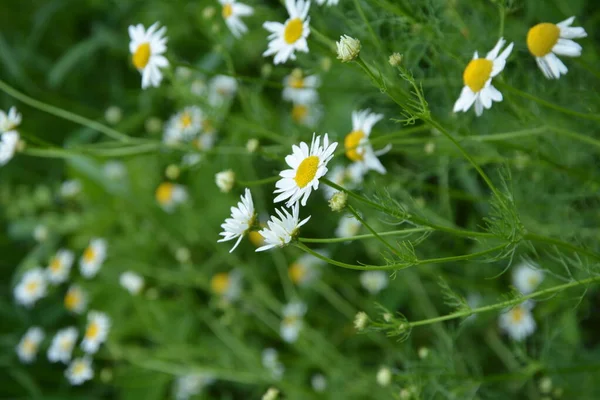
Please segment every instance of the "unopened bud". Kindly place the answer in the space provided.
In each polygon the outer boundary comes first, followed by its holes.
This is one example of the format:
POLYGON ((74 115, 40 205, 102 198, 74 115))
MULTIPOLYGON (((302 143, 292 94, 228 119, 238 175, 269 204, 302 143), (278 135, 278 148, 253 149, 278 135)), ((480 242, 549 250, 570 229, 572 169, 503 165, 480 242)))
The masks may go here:
POLYGON ((336 42, 337 50, 337 58, 344 62, 350 62, 357 58, 360 52, 361 45, 359 40, 343 34, 340 38, 340 41, 336 42))
POLYGON ((337 212, 338 212, 344 209, 347 203, 347 197, 348 197, 347 193, 343 191, 338 191, 340 192, 335 193, 329 201, 329 205, 332 211, 337 212))
POLYGON ((394 67, 398 66, 401 64, 403 57, 402 55, 396 52, 389 56, 389 64, 394 67))
POLYGON ((217 173, 215 176, 215 181, 221 192, 228 193, 233 187, 235 183, 235 173, 231 170, 227 170, 217 173))
POLYGON ((171 164, 166 168, 165 172, 165 176, 171 180, 175 180, 179 177, 180 173, 180 169, 177 165, 173 164, 171 164))

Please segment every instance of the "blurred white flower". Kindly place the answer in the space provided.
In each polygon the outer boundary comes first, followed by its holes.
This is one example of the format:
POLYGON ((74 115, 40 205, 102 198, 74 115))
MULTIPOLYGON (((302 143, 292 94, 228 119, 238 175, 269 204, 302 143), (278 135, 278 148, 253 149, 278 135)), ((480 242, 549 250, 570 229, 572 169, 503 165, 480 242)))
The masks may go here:
POLYGON ((247 5, 240 3, 235 0, 219 0, 219 2, 222 6, 222 16, 224 19, 227 26, 234 36, 238 38, 248 31, 247 26, 242 22, 241 17, 249 16, 253 15, 253 8, 247 5))
POLYGON ((531 311, 533 307, 533 302, 527 301, 507 310, 503 311, 499 318, 499 326, 504 331, 514 340, 521 341, 532 334, 536 328, 536 324, 531 311))
POLYGON ((107 244, 105 239, 101 238, 93 238, 84 252, 79 263, 81 275, 87 279, 95 277, 105 260, 107 251, 107 244))
MULTIPOLYGON (((326 263, 314 255, 306 253, 302 255, 291 264, 288 269, 288 274, 292 282, 300 286, 308 286, 320 276, 321 272, 320 267, 326 263)), ((327 251, 319 249, 315 251, 319 253, 319 254, 326 255, 327 251)))
POLYGON ((375 152, 370 144, 369 137, 373 126, 383 118, 383 114, 372 113, 368 108, 364 110, 356 111, 352 112, 352 131, 345 137, 344 144, 346 152, 346 156, 352 161, 362 167, 363 171, 374 170, 382 174, 386 174, 386 170, 377 157, 389 151, 390 147, 388 146, 381 150, 375 152))
POLYGON ((295 342, 298 338, 299 334, 303 327, 303 323, 302 319, 308 309, 305 304, 301 302, 293 302, 286 305, 283 310, 283 319, 280 326, 280 334, 283 340, 289 343, 295 342))
POLYGON ((235 269, 227 273, 217 273, 211 278, 210 285, 212 292, 229 303, 236 301, 240 296, 242 288, 242 271, 235 269))
POLYGON ((325 391, 327 387, 327 381, 324 375, 319 373, 315 374, 311 377, 311 383, 312 387, 315 392, 320 393, 325 391))
POLYGON ((252 138, 250 139, 249 139, 246 145, 246 148, 249 153, 253 153, 257 151, 259 147, 260 143, 259 142, 256 138, 252 138))
POLYGON ((230 168, 229 170, 221 171, 215 175, 215 181, 219 189, 223 193, 228 193, 233 187, 235 183, 235 174, 230 168))
POLYGON ((380 386, 384 387, 389 385, 391 381, 392 375, 392 373, 390 369, 386 367, 381 367, 378 371, 376 377, 377 382, 380 386))
POLYGON ((361 331, 365 328, 368 322, 368 316, 365 312, 361 311, 360 311, 355 315, 354 322, 354 326, 356 330, 360 332, 361 331))
POLYGON ((174 211, 177 206, 186 202, 188 198, 188 194, 187 190, 184 186, 177 184, 169 182, 162 182, 157 188, 155 194, 156 199, 158 203, 164 211, 170 213, 174 211))
POLYGON ((32 363, 36 359, 40 343, 42 342, 45 336, 44 331, 39 327, 35 326, 29 328, 20 341, 16 348, 17 355, 22 363, 32 363))
POLYGON ((69 327, 58 331, 53 338, 47 353, 48 358, 50 362, 62 362, 66 364, 71 360, 72 354, 78 335, 77 329, 74 327, 69 327))
POLYGON ((340 220, 339 224, 335 231, 336 237, 344 238, 351 237, 356 235, 360 229, 361 225, 360 221, 359 221, 351 215, 344 215, 340 220))
POLYGON ((59 249, 51 260, 47 268, 46 269, 46 273, 48 281, 54 284, 59 284, 65 282, 68 278, 75 257, 73 252, 69 250, 63 249, 59 249))
POLYGON ((138 274, 131 271, 124 271, 120 276, 119 281, 121 286, 127 290, 130 294, 135 295, 140 293, 144 286, 144 278, 138 274))
POLYGON ((321 107, 316 104, 312 103, 303 104, 301 103, 295 103, 292 108, 291 113, 292 120, 296 123, 308 127, 315 127, 322 116, 322 111, 321 107))
POLYGON ((532 293, 544 279, 544 274, 542 270, 540 270, 538 265, 525 261, 518 265, 513 269, 512 280, 513 286, 515 286, 519 292, 525 295, 532 293))
POLYGON ((105 110, 105 118, 108 123, 113 125, 117 124, 121 121, 122 117, 122 109, 116 106, 111 106, 105 110))
POLYGON ((17 303, 27 307, 33 306, 37 301, 45 296, 47 292, 47 287, 46 276, 43 269, 39 267, 37 267, 25 272, 25 273, 17 285, 14 290, 14 296, 17 303))
POLYGON ((104 313, 96 311, 90 311, 87 316, 87 325, 81 347, 86 353, 92 354, 97 352, 101 344, 105 342, 109 332, 111 324, 110 318, 104 313))
POLYGON ((389 57, 388 61, 391 66, 395 67, 400 65, 403 59, 403 57, 400 53, 394 52, 389 57))
POLYGON ((74 359, 69 365, 65 372, 65 375, 70 384, 75 386, 80 385, 87 381, 92 379, 94 375, 91 359, 87 356, 83 357, 74 359))
POLYGON ((64 301, 65 308, 71 312, 78 314, 82 313, 86 309, 88 301, 88 297, 86 292, 77 284, 73 284, 68 289, 65 296, 64 301))
POLYGON ((174 383, 174 396, 176 400, 187 400, 191 397, 197 395, 208 385, 214 382, 215 378, 208 374, 187 374, 177 378, 174 383))
POLYGON ((262 353, 262 364, 265 368, 269 370, 273 378, 277 380, 281 379, 285 371, 284 365, 279 361, 278 354, 277 350, 273 348, 265 348, 262 353))
POLYGON ((14 106, 9 109, 8 113, 6 113, 2 110, 0 110, 0 133, 5 133, 13 130, 19 126, 22 120, 21 114, 17 110, 14 106))
POLYGON ((310 1, 300 0, 286 0, 285 4, 289 17, 284 24, 277 22, 264 22, 263 27, 270 32, 268 37, 269 41, 268 48, 263 54, 264 57, 275 55, 274 60, 274 64, 285 63, 288 59, 295 60, 296 58, 295 51, 309 53, 307 38, 310 34, 310 30, 308 13, 310 6, 310 1))
POLYGON ((256 249, 256 252, 264 251, 276 247, 283 247, 291 242, 293 238, 297 233, 298 229, 306 223, 311 218, 310 216, 299 222, 299 203, 295 203, 292 208, 292 214, 286 208, 276 209, 275 211, 278 217, 274 216, 267 222, 267 227, 258 232, 264 239, 265 245, 256 249))
POLYGON ((356 59, 360 53, 361 47, 360 41, 347 35, 341 35, 340 40, 336 42, 337 52, 337 58, 343 62, 350 62, 356 59))
MULTIPOLYGON (((326 177, 334 183, 346 189, 351 190, 356 188, 362 184, 365 171, 360 163, 353 163, 346 167, 339 165, 335 165, 326 177)), ((326 199, 331 199, 338 190, 328 185, 324 185, 323 188, 326 199)))
POLYGON ((360 282, 363 287, 370 293, 374 295, 378 294, 379 292, 387 287, 389 278, 386 272, 382 271, 377 271, 365 271, 360 274, 360 282))
POLYGON ((237 238, 237 240, 230 252, 233 252, 247 233, 254 223, 256 218, 253 201, 250 190, 246 188, 240 202, 238 202, 237 207, 231 207, 231 218, 227 218, 221 226, 223 230, 219 235, 224 237, 216 242, 223 242, 233 240, 237 238))
POLYGON ((317 75, 304 76, 301 69, 296 68, 287 76, 283 79, 284 88, 282 95, 284 100, 303 105, 311 104, 318 101, 318 94, 317 89, 320 84, 320 79, 317 75))
POLYGON ((16 131, 8 131, 0 134, 0 166, 6 165, 9 161, 13 158, 18 146, 20 139, 20 134, 16 131))
POLYGON ((48 235, 48 230, 46 226, 41 224, 37 225, 36 225, 33 232, 33 236, 36 241, 41 242, 45 241, 47 239, 48 235))
POLYGON ((163 138, 163 142, 167 144, 174 144, 182 142, 188 142, 194 140, 202 130, 204 118, 202 110, 196 106, 190 106, 184 108, 182 111, 177 113, 170 118, 165 125, 163 138))
POLYGON ((161 69, 169 66, 169 62, 163 54, 166 52, 166 44, 168 39, 165 37, 166 27, 159 28, 160 24, 156 22, 146 30, 142 24, 135 25, 130 25, 128 29, 130 38, 129 50, 132 55, 132 60, 133 64, 142 75, 142 90, 151 87, 158 87, 163 79, 163 75, 161 69))
POLYGON ((72 180, 68 180, 63 182, 60 187, 59 191, 60 195, 64 198, 72 198, 78 195, 81 191, 82 186, 79 180, 74 179, 72 180))
POLYGON ((105 163, 103 167, 103 171, 104 175, 107 179, 115 181, 124 178, 127 172, 127 171, 123 162, 113 160, 105 163))
POLYGON ((215 107, 219 107, 234 97, 237 91, 238 84, 236 79, 230 76, 222 75, 217 75, 210 80, 209 85, 209 89, 208 100, 211 105, 215 107))

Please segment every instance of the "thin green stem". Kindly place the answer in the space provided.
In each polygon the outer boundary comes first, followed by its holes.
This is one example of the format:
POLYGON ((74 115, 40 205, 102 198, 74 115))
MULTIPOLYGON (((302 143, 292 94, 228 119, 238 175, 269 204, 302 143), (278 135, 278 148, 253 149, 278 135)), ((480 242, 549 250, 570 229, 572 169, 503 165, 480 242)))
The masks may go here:
POLYGON ((567 249, 568 249, 574 252, 584 254, 594 258, 600 260, 600 254, 594 252, 571 244, 560 240, 532 233, 528 233, 524 235, 524 239, 532 241, 545 243, 551 245, 553 245, 567 249))
POLYGON ((355 218, 371 232, 374 236, 376 238, 392 251, 393 254, 397 254, 398 250, 384 239, 367 223, 353 207, 349 204, 347 206, 348 209, 355 218))
POLYGON ((549 126, 548 128, 558 134, 563 135, 594 146, 600 148, 600 141, 591 137, 575 132, 554 126, 549 126))
POLYGON ((247 181, 238 180, 237 183, 242 186, 257 186, 270 183, 275 182, 281 178, 278 176, 272 176, 274 177, 270 177, 262 179, 257 180, 247 181))
MULTIPOLYGON (((325 238, 321 239, 317 238, 298 238, 298 241, 305 243, 335 243, 344 242, 374 238, 377 237, 373 234, 364 234, 355 236, 339 238, 325 238)), ((379 236, 391 236, 407 234, 432 231, 434 229, 429 227, 425 227, 423 228, 412 228, 408 229, 385 232, 378 233, 379 236)))

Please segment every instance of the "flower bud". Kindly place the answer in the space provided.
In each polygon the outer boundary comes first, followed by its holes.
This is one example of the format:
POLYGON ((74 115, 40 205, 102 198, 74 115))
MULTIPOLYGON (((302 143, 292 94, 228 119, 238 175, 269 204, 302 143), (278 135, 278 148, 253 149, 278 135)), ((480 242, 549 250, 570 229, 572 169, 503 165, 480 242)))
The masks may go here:
POLYGON ((228 193, 232 188, 235 182, 235 173, 231 170, 227 170, 217 173, 215 176, 215 181, 221 192, 228 193))
POLYGON ((337 212, 338 212, 344 209, 346 205, 348 196, 346 192, 340 191, 336 193, 335 193, 329 201, 329 205, 332 211, 337 212))
POLYGON ((360 331, 364 330, 368 322, 368 315, 364 312, 361 311, 356 314, 354 321, 355 330, 360 331))
POLYGON ((389 64, 394 67, 398 66, 401 64, 403 57, 402 55, 396 52, 389 56, 389 64))
POLYGON ((356 59, 360 52, 361 46, 359 40, 346 35, 342 35, 339 42, 336 42, 337 50, 337 58, 344 62, 350 62, 356 59))
POLYGON ((381 367, 378 372, 376 378, 378 384, 383 387, 387 386, 391 383, 392 374, 389 368, 385 367, 381 367))

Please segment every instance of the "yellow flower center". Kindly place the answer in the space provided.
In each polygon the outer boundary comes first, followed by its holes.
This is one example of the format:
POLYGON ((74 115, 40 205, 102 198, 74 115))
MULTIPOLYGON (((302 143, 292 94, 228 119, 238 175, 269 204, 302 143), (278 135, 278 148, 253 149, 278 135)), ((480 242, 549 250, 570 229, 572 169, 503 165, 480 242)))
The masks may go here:
POLYGON ((512 322, 516 324, 521 322, 523 319, 525 314, 522 308, 520 307, 516 307, 511 310, 511 318, 512 322))
POLYGON ((309 156, 303 160, 297 168, 296 175, 294 179, 297 185, 301 188, 303 188, 309 184, 313 180, 316 175, 318 167, 320 161, 318 156, 309 156))
POLYGON ((62 269, 62 264, 58 258, 53 258, 50 264, 50 268, 52 272, 57 273, 62 269))
POLYGON ((284 30, 284 39, 286 43, 291 44, 295 43, 302 35, 303 31, 303 21, 299 18, 294 18, 287 23, 284 30))
POLYGON ((30 339, 28 338, 26 338, 22 346, 23 346, 23 350, 27 353, 33 353, 36 351, 37 347, 36 343, 30 339))
POLYGON ((356 130, 358 131, 353 131, 346 136, 344 142, 345 147, 346 151, 346 155, 350 160, 355 161, 360 161, 364 158, 361 151, 359 154, 358 147, 361 140, 366 134, 361 130, 356 130))
POLYGON ((299 263, 293 263, 289 268, 288 270, 288 274, 290 278, 295 284, 299 284, 304 278, 306 275, 307 271, 305 267, 301 264, 299 263))
POLYGON ((85 335, 86 339, 92 339, 96 338, 99 332, 100 328, 98 324, 94 321, 92 321, 87 327, 85 335))
POLYGON ((155 196, 156 196, 156 200, 162 205, 168 204, 171 201, 174 188, 174 184, 169 182, 165 182, 160 184, 156 191, 155 196))
POLYGON ((78 362, 74 365, 73 370, 73 375, 81 375, 84 371, 86 366, 85 365, 83 362, 78 362))
POLYGON ((254 246, 259 247, 263 245, 264 243, 264 239, 262 235, 257 231, 251 231, 248 233, 248 237, 251 242, 254 246))
POLYGON ((552 49, 559 39, 560 33, 560 28, 554 24, 550 23, 540 23, 530 29, 527 35, 527 45, 530 52, 537 57, 542 57, 550 53, 552 49))
POLYGON ((138 47, 133 55, 132 60, 135 67, 139 70, 144 69, 148 63, 151 53, 150 44, 147 42, 138 46, 138 47))
POLYGON ((183 128, 185 128, 189 127, 192 123, 192 119, 191 115, 187 112, 185 112, 181 115, 180 120, 180 124, 181 124, 183 128))
POLYGON ((85 251, 84 250, 83 258, 85 262, 89 263, 93 262, 96 258, 96 253, 93 247, 92 246, 88 246, 90 247, 87 247, 85 251))
POLYGON ((80 303, 81 299, 81 297, 80 293, 76 290, 71 290, 67 292, 67 293, 64 300, 65 307, 69 310, 75 310, 80 303))
POLYGON ((72 341, 68 338, 63 338, 61 341, 60 346, 63 351, 65 351, 69 350, 72 344, 72 341))
POLYGON ((293 107, 291 114, 292 115, 292 119, 297 123, 301 123, 305 119, 308 114, 308 107, 305 105, 299 104, 295 104, 293 107))
POLYGON ((202 122, 202 130, 203 128, 204 132, 209 133, 213 131, 214 130, 214 126, 211 120, 207 119, 204 119, 202 122))
POLYGON ((222 15, 225 19, 229 18, 232 14, 233 13, 232 6, 230 3, 226 3, 222 8, 222 15))
POLYGON ((527 281, 528 281, 529 285, 533 286, 537 285, 539 280, 537 276, 530 276, 527 281))
POLYGON ((26 284, 26 291, 31 294, 32 293, 36 291, 39 286, 39 282, 37 281, 32 281, 26 284))
POLYGON ((288 326, 296 324, 296 323, 298 320, 299 319, 295 316, 285 316, 283 320, 283 324, 288 326))
POLYGON ((295 89, 299 89, 304 88, 304 81, 302 72, 299 68, 295 68, 290 75, 289 81, 288 82, 289 86, 295 89))
POLYGON ((211 289, 215 294, 222 295, 226 292, 229 286, 229 273, 218 273, 212 277, 210 285, 211 285, 211 289))
POLYGON ((484 58, 477 59, 471 60, 465 69, 463 75, 464 84, 469 87, 472 91, 476 93, 480 91, 484 86, 487 81, 490 77, 492 71, 493 65, 492 61, 488 60, 484 58))

